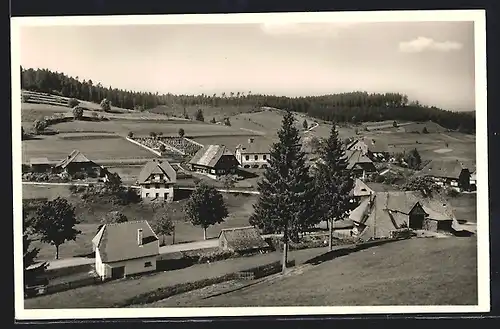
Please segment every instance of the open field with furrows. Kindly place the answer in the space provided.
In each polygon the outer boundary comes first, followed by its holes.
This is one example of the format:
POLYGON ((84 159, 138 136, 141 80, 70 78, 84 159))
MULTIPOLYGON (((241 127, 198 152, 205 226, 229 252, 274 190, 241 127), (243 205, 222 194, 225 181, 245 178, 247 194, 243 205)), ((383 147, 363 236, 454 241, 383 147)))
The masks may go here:
POLYGON ((388 305, 474 305, 478 303, 477 288, 477 238, 442 238, 414 239, 390 243, 326 261, 318 265, 306 267, 297 273, 256 284, 236 291, 231 292, 227 286, 221 285, 219 290, 212 286, 212 294, 228 291, 228 293, 202 299, 199 294, 193 293, 183 298, 179 295, 143 307, 211 307, 304 306, 365 306, 388 305))
POLYGON ((65 158, 71 152, 76 149, 92 160, 103 159, 140 158, 150 158, 155 155, 147 150, 126 140, 118 135, 113 138, 100 136, 93 139, 65 139, 64 136, 56 135, 50 136, 38 136, 37 139, 22 141, 22 148, 23 162, 27 162, 30 158, 39 157, 46 157, 50 160, 56 161, 65 158))
MULTIPOLYGON (((65 291, 53 294, 28 299, 24 301, 26 309, 39 309, 80 308, 92 308, 111 307, 128 299, 164 287, 168 287, 200 280, 219 277, 223 275, 237 272, 271 263, 281 259, 281 254, 277 252, 248 257, 236 258, 205 264, 198 264, 183 269, 160 272, 135 278, 117 280, 95 286, 88 286, 65 291)), ((310 249, 293 251, 289 252, 289 259, 294 260, 297 264, 302 263, 313 257, 325 252, 325 248, 310 249)))
MULTIPOLYGON (((108 213, 115 210, 121 212, 130 220, 144 220, 152 221, 154 212, 150 204, 145 203, 131 204, 124 206, 105 203, 96 203, 88 204, 82 201, 79 196, 71 193, 67 186, 55 186, 23 185, 23 199, 42 198, 52 199, 58 196, 66 198, 75 206, 76 214, 80 222, 78 227, 84 234, 78 237, 76 241, 68 242, 60 247, 60 258, 73 257, 91 252, 91 240, 95 234, 100 220, 108 213)), ((242 195, 224 194, 224 198, 229 214, 223 223, 212 226, 207 229, 207 238, 216 238, 222 228, 249 226, 248 219, 253 212, 253 205, 256 201, 256 196, 250 195, 242 195)), ((175 212, 173 218, 176 223, 175 243, 203 240, 203 232, 201 228, 193 226, 184 215, 183 209, 186 199, 169 204, 175 212)), ((55 250, 53 246, 41 243, 37 246, 41 248, 39 259, 53 259, 55 250)), ((171 245, 173 237, 166 237, 165 242, 171 245)))

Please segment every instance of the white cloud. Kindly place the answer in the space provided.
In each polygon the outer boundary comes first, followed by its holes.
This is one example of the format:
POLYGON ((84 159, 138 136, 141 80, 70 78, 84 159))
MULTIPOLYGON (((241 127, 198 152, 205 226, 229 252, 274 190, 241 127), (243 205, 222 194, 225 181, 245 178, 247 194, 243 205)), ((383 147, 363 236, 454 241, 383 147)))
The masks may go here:
POLYGON ((405 42, 401 42, 399 45, 399 50, 402 52, 413 53, 417 52, 430 51, 439 51, 444 52, 460 50, 463 46, 460 42, 448 41, 439 42, 434 40, 430 38, 423 37, 419 37, 413 40, 405 42))
POLYGON ((356 23, 349 22, 329 23, 301 23, 279 22, 274 22, 270 23, 265 23, 261 24, 261 30, 267 34, 274 35, 289 35, 304 36, 319 37, 334 36, 338 35, 339 31, 350 27, 356 23))

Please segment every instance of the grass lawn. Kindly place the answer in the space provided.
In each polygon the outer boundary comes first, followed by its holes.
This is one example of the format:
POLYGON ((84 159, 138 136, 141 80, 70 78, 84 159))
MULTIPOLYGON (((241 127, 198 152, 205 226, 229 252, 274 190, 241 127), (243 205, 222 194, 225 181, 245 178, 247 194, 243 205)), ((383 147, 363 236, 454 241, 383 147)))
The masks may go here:
POLYGON ((56 161, 63 159, 71 152, 76 149, 80 151, 91 160, 106 159, 143 158, 151 158, 155 154, 118 136, 114 138, 88 139, 74 140, 59 138, 57 134, 52 136, 40 136, 40 139, 32 140, 26 140, 22 142, 23 162, 27 162, 30 158, 37 157, 47 157, 49 160, 56 161))
MULTIPOLYGON (((147 292, 163 287, 200 280, 206 278, 216 277, 227 274, 270 263, 281 259, 281 254, 277 252, 273 253, 225 260, 208 264, 201 264, 178 270, 157 273, 136 278, 105 283, 101 285, 83 287, 54 294, 28 299, 25 300, 25 308, 31 309, 58 308, 92 308, 111 307, 116 303, 138 295, 147 292)), ((301 263, 326 251, 326 248, 315 248, 290 252, 290 260, 295 259, 296 263, 301 263)))
MULTIPOLYGON (((60 247, 60 258, 74 257, 91 252, 91 240, 96 232, 100 220, 109 212, 115 210, 122 212, 130 220, 144 220, 152 221, 154 213, 150 205, 141 203, 122 206, 103 203, 86 204, 77 196, 71 194, 66 186, 51 186, 23 185, 23 199, 46 197, 50 199, 60 196, 68 199, 75 207, 77 217, 81 223, 77 228, 83 232, 75 241, 68 242, 60 247)), ((249 226, 248 219, 253 211, 253 205, 256 201, 257 197, 253 195, 240 195, 224 194, 224 199, 228 209, 229 215, 223 223, 214 225, 207 229, 207 238, 216 238, 222 228, 249 226)), ((201 228, 193 226, 185 217, 183 209, 186 199, 169 205, 175 212, 173 219, 176 223, 175 243, 203 240, 203 232, 201 228)), ((51 245, 40 243, 36 246, 41 249, 38 258, 45 260, 50 260, 54 258, 55 249, 51 245)), ((172 244, 172 237, 165 237, 165 243, 172 244)))
MULTIPOLYGON (((304 269, 303 273, 277 279, 273 281, 261 283, 241 290, 203 300, 193 299, 184 299, 184 305, 175 306, 200 307, 214 306, 218 307, 273 306, 364 306, 389 305, 477 305, 477 279, 476 238, 428 238, 409 240, 391 243, 357 252, 304 269)), ((168 299, 148 306, 159 307, 173 306, 168 299)))

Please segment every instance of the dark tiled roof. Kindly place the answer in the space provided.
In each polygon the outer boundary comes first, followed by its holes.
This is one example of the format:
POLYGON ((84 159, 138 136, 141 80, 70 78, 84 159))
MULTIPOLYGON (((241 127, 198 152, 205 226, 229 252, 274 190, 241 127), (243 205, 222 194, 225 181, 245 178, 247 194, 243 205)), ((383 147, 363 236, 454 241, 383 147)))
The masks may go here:
POLYGON ((67 157, 59 162, 56 166, 56 167, 60 167, 64 168, 70 164, 71 163, 86 163, 91 162, 89 159, 84 156, 81 152, 77 150, 73 150, 67 157))
POLYGON ((354 167, 359 164, 363 166, 366 165, 370 167, 371 168, 373 164, 373 163, 367 156, 362 154, 362 151, 358 150, 347 150, 346 152, 346 156, 348 163, 348 169, 352 169, 354 167))
POLYGON ((449 178, 453 178, 458 179, 463 169, 467 169, 471 172, 475 171, 474 165, 464 163, 457 160, 432 160, 418 173, 421 175, 425 175, 437 177, 449 178))
POLYGON ((219 237, 224 236, 226 239, 229 247, 236 251, 246 251, 255 249, 259 249, 268 247, 268 244, 264 241, 259 232, 257 228, 253 227, 243 227, 239 228, 235 228, 225 229, 221 230, 219 237))
POLYGON ((112 224, 105 224, 96 235, 92 241, 94 248, 98 249, 102 262, 114 262, 146 257, 154 256, 159 254, 159 249, 158 238, 151 228, 147 221, 143 220, 112 224), (138 243, 138 229, 142 229, 143 234, 142 247, 138 243))
POLYGON ((197 152, 191 160, 190 163, 207 167, 215 167, 215 166, 223 155, 235 155, 223 145, 206 145, 197 152))
POLYGON ((238 145, 236 149, 241 148, 241 153, 244 154, 269 154, 272 146, 275 141, 275 140, 267 138, 255 138, 254 137, 253 142, 250 142, 243 144, 238 145))
POLYGON ((347 149, 351 149, 353 147, 358 143, 364 143, 366 144, 369 151, 373 153, 380 153, 389 152, 389 148, 387 144, 383 141, 379 139, 366 137, 363 137, 359 139, 354 141, 350 144, 348 145, 347 149))
POLYGON ((349 217, 352 221, 368 226, 363 235, 365 238, 374 237, 388 237, 391 231, 400 228, 402 224, 407 224, 409 219, 408 215, 418 202, 431 220, 454 220, 453 212, 447 208, 441 199, 426 199, 420 196, 417 192, 408 191, 402 192, 378 192, 374 194, 371 202, 369 197, 363 200, 359 206, 351 212, 349 217))
POLYGON ((138 183, 140 184, 144 183, 148 181, 151 175, 157 174, 161 174, 166 176, 164 182, 172 183, 176 183, 176 172, 169 163, 165 160, 152 160, 145 165, 142 169, 138 177, 138 183))

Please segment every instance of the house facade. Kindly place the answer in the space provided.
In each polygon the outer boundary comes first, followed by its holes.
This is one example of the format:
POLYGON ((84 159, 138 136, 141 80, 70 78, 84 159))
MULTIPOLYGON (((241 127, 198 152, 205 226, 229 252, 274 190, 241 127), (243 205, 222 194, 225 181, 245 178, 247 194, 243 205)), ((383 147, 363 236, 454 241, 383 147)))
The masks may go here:
POLYGON ((363 180, 365 180, 367 176, 373 174, 377 173, 377 170, 373 162, 367 155, 363 154, 363 151, 355 149, 357 150, 347 150, 346 155, 348 164, 347 169, 351 170, 356 178, 363 180))
POLYGON ((432 177, 436 184, 443 187, 450 187, 459 191, 467 191, 471 190, 471 178, 474 171, 473 166, 464 163, 458 160, 432 160, 420 171, 419 175, 432 177))
POLYGON ((270 143, 265 143, 260 141, 256 143, 254 138, 249 138, 246 146, 241 144, 236 147, 235 155, 240 167, 246 169, 253 168, 257 169, 260 168, 262 169, 268 167, 268 161, 270 157, 270 143))
POLYGON ((110 224, 103 225, 92 241, 93 249, 95 252, 95 271, 102 280, 123 278, 128 276, 155 271, 156 267, 157 258, 159 254, 159 240, 147 221, 138 221, 110 224))
POLYGON ((174 198, 174 187, 176 183, 176 179, 177 175, 176 172, 170 164, 165 160, 152 160, 143 167, 138 177, 137 183, 140 187, 140 194, 142 199, 152 201, 154 200, 171 202, 174 198))
POLYGON ((206 145, 197 152, 191 160, 190 163, 191 170, 205 175, 211 178, 216 179, 222 176, 236 173, 239 164, 234 154, 223 145, 206 145))
POLYGON ((378 139, 372 138, 364 137, 354 141, 347 145, 347 150, 352 151, 361 151, 362 155, 366 156, 375 162, 381 162, 389 160, 389 149, 388 145, 384 142, 378 139))

